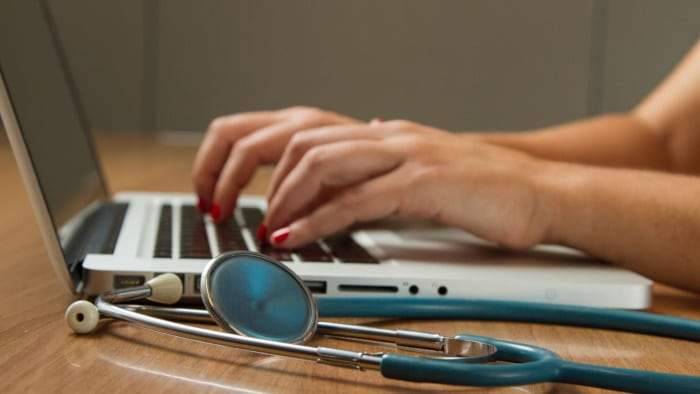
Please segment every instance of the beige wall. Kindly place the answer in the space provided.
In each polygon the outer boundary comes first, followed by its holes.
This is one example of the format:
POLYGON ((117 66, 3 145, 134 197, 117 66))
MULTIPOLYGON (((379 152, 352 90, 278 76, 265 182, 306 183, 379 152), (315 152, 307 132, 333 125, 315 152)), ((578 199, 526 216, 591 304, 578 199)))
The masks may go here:
POLYGON ((603 92, 601 103, 602 108, 609 111, 623 110, 631 107, 640 100, 663 79, 700 36, 700 1, 694 0, 639 1, 635 0, 611 0, 608 13, 607 34, 604 57, 605 61, 605 74, 602 82, 603 92))
POLYGON ((567 1, 449 0, 375 0, 239 1, 132 0, 116 2, 81 0, 59 0, 52 3, 90 120, 96 128, 164 130, 202 130, 213 116, 231 112, 305 104, 328 108, 362 118, 408 118, 454 130, 471 129, 527 129, 598 113, 629 108, 660 80, 699 35, 700 1, 610 0, 567 1))

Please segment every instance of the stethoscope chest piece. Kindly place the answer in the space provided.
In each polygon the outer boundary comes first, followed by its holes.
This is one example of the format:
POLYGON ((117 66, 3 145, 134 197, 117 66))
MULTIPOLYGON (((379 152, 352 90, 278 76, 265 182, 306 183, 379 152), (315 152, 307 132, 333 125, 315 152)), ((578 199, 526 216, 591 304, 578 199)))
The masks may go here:
POLYGON ((301 280, 283 264, 265 256, 249 252, 228 252, 220 255, 210 262, 203 273, 200 284, 203 302, 208 311, 221 327, 239 335, 291 343, 304 343, 314 336, 318 320, 317 306, 310 292, 301 280))

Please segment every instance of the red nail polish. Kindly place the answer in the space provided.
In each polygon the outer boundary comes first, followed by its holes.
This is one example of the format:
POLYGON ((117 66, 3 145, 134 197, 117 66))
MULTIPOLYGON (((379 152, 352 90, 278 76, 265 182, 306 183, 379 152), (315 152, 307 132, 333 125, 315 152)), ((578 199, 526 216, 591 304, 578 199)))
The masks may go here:
POLYGON ((370 125, 380 124, 384 122, 385 121, 381 118, 374 118, 370 121, 370 125))
POLYGON ((201 213, 205 213, 208 211, 206 201, 200 197, 198 199, 197 207, 199 212, 201 213))
POLYGON ((272 233, 271 237, 274 244, 280 244, 284 242, 289 237, 290 233, 290 228, 288 227, 284 227, 272 233))
POLYGON ((218 220, 220 216, 220 207, 218 204, 214 204, 211 209, 210 213, 212 217, 214 220, 218 220))
POLYGON ((256 234, 258 241, 263 242, 265 242, 267 234, 267 227, 264 223, 259 226, 259 227, 256 234))

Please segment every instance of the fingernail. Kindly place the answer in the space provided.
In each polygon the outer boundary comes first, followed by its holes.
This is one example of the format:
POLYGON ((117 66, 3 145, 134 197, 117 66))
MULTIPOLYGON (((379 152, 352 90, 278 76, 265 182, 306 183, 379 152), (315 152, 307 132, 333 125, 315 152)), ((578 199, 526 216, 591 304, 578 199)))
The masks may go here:
POLYGON ((374 125, 383 123, 385 121, 381 118, 374 118, 370 121, 370 125, 374 125))
POLYGON ((266 240, 267 232, 267 227, 264 223, 259 226, 259 227, 256 234, 258 241, 263 242, 266 240))
POLYGON ((220 215, 220 207, 218 204, 214 204, 211 209, 210 213, 212 217, 214 220, 218 220, 220 215))
POLYGON ((280 229, 279 229, 272 233, 271 237, 274 244, 280 244, 284 242, 289 237, 290 233, 290 229, 289 227, 285 227, 280 229))
POLYGON ((207 211, 207 205, 205 200, 201 197, 199 197, 198 200, 197 207, 199 212, 202 213, 206 213, 207 211))

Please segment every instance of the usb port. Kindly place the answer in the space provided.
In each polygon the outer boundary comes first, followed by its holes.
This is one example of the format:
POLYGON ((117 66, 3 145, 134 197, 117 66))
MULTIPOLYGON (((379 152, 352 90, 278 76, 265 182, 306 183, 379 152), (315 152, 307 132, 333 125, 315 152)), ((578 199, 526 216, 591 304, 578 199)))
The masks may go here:
POLYGON ((113 288, 116 289, 143 285, 145 282, 145 277, 142 275, 115 275, 113 278, 113 288))
POLYGON ((327 282, 325 281, 304 281, 305 284, 312 294, 326 294, 327 290, 327 282))

